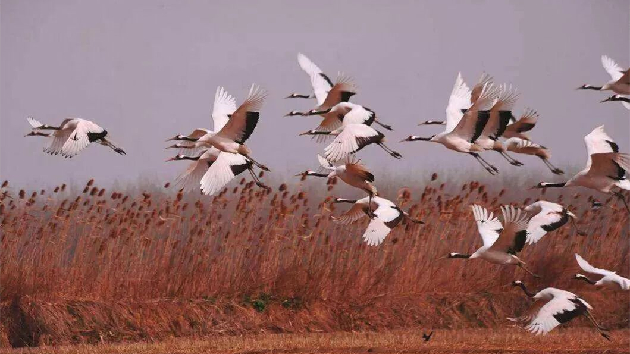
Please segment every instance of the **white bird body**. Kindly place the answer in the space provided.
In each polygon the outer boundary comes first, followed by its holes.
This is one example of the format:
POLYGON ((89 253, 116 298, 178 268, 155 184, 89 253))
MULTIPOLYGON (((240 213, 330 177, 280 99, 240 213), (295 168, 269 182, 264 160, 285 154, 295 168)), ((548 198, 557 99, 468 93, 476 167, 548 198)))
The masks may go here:
POLYGON ((514 136, 505 140, 503 143, 507 151, 516 152, 514 153, 535 156, 541 159, 550 170, 555 174, 565 174, 562 170, 553 165, 548 159, 552 156, 547 148, 535 143, 530 140, 521 138, 516 136, 514 136))
POLYGON ((117 147, 105 137, 109 134, 106 130, 90 120, 79 118, 67 118, 57 127, 46 125, 28 116, 27 120, 32 128, 32 132, 26 136, 37 136, 52 137, 51 143, 44 150, 44 152, 55 155, 60 154, 67 158, 71 158, 75 156, 84 149, 91 143, 97 142, 102 145, 110 147, 116 152, 122 155, 126 154, 123 150, 117 147), (54 130, 51 134, 41 132, 44 130, 54 130))
POLYGON ((448 258, 466 258, 473 259, 477 258, 482 259, 491 263, 502 265, 515 265, 520 267, 531 274, 534 274, 524 267, 524 262, 518 258, 515 254, 521 251, 525 243, 528 217, 522 210, 509 205, 501 206, 504 221, 502 223, 495 217, 493 213, 478 205, 473 205, 471 208, 476 221, 479 234, 483 242, 483 246, 470 255, 466 255, 457 253, 450 253, 448 258))
POLYGON ((336 198, 334 202, 338 202, 354 203, 353 207, 345 213, 335 219, 336 222, 343 224, 349 224, 371 214, 374 215, 362 237, 365 242, 370 246, 376 246, 381 244, 392 229, 398 225, 403 218, 407 217, 414 222, 419 223, 423 222, 411 218, 391 201, 380 197, 375 196, 373 197, 367 197, 357 200, 353 200, 336 198))
POLYGON ((603 276, 599 280, 594 282, 585 276, 580 274, 576 274, 576 279, 583 279, 595 286, 603 286, 610 287, 623 290, 630 290, 630 279, 620 276, 616 272, 595 267, 590 264, 585 260, 578 254, 576 252, 575 257, 578 264, 584 271, 590 273, 599 275, 603 276))
POLYGON ((377 188, 372 184, 374 181, 374 175, 371 173, 362 165, 357 161, 350 160, 343 164, 334 166, 324 158, 322 156, 318 155, 319 162, 322 168, 331 171, 327 177, 330 178, 336 176, 349 185, 360 189, 372 195, 377 195, 377 188))
POLYGON ((614 60, 604 54, 601 58, 602 64, 607 72, 611 77, 610 81, 602 86, 601 90, 611 90, 617 94, 630 95, 630 77, 628 71, 624 71, 614 60))
MULTIPOLYGON (((586 167, 566 182, 562 183, 549 183, 541 182, 536 187, 538 188, 579 186, 589 188, 604 193, 611 193, 613 188, 617 187, 624 190, 630 190, 630 182, 627 178, 627 171, 630 171, 630 156, 627 154, 619 153, 618 145, 604 132, 604 125, 596 128, 584 138, 587 148, 588 155, 586 167)), ((613 193, 625 203, 628 213, 630 211, 623 195, 618 192, 613 193)))
POLYGON ((588 318, 604 338, 610 340, 609 336, 601 326, 599 326, 591 314, 592 306, 572 292, 567 291, 551 287, 548 287, 536 293, 530 293, 522 282, 518 280, 512 283, 512 285, 521 287, 527 296, 535 300, 534 305, 523 315, 517 318, 507 318, 509 320, 523 324, 528 331, 536 335, 545 335, 558 326, 582 315, 588 318))
POLYGON ((526 244, 533 244, 539 241, 547 233, 558 229, 568 222, 571 219, 577 219, 576 215, 571 212, 560 204, 550 202, 541 200, 531 204, 523 209, 531 215, 535 214, 529 221, 527 229, 527 235, 526 244))

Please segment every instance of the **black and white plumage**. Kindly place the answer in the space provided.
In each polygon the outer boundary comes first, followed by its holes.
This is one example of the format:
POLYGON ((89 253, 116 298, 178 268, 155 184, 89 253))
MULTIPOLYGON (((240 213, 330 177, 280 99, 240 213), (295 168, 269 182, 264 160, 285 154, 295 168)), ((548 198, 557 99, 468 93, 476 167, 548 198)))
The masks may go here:
MULTIPOLYGON (((573 223, 576 228, 575 221, 577 219, 576 215, 571 212, 566 208, 559 204, 541 200, 531 204, 524 208, 525 211, 534 216, 530 220, 527 227, 527 235, 526 244, 533 244, 537 242, 549 232, 555 231, 570 221, 573 223)), ((578 234, 582 234, 579 230, 578 234)))
POLYGON ((505 205, 501 206, 503 218, 503 223, 490 212, 486 209, 478 205, 472 205, 471 207, 483 245, 478 250, 471 254, 450 253, 446 258, 482 259, 494 264, 507 265, 515 265, 523 269, 533 276, 538 277, 525 267, 525 263, 515 255, 522 250, 526 242, 528 219, 528 215, 520 209, 514 207, 510 205, 505 205))
POLYGON ((610 340, 610 338, 605 329, 598 324, 590 312, 592 306, 575 294, 567 291, 551 287, 548 287, 534 294, 528 291, 524 283, 519 280, 515 280, 511 285, 521 287, 525 294, 536 301, 532 307, 523 315, 517 318, 508 318, 508 320, 524 325, 527 330, 536 335, 546 334, 561 324, 565 323, 581 315, 587 317, 603 337, 610 340))
POLYGON ((586 276, 581 274, 576 274, 575 279, 583 280, 593 285, 598 286, 608 286, 617 288, 623 290, 630 290, 630 279, 623 277, 619 276, 616 272, 594 267, 585 260, 578 254, 576 252, 575 257, 578 264, 585 272, 602 276, 603 277, 596 281, 592 280, 586 276))
POLYGON ((551 156, 549 150, 545 147, 530 140, 528 140, 514 136, 504 141, 503 144, 507 150, 515 153, 520 154, 535 156, 541 159, 544 163, 547 168, 554 174, 560 175, 565 174, 563 170, 553 165, 549 160, 551 156))
POLYGON ((508 139, 514 137, 525 140, 530 140, 530 137, 526 133, 534 128, 540 115, 534 110, 530 109, 526 109, 522 115, 520 116, 518 120, 514 119, 511 120, 509 125, 508 125, 503 133, 502 138, 508 139))
POLYGON ((329 91, 333 88, 333 84, 331 80, 318 66, 302 53, 297 54, 298 63, 304 72, 309 76, 314 94, 312 95, 307 95, 295 93, 290 94, 287 98, 316 98, 318 106, 319 105, 323 104, 329 91))
MULTIPOLYGON (((578 89, 604 91, 609 90, 622 95, 630 95, 630 70, 624 70, 612 59, 606 55, 602 55, 601 62, 604 68, 611 78, 612 79, 602 86, 595 86, 586 84, 579 87, 578 89)), ((627 108, 630 108, 628 104, 627 108)))
POLYGON ((424 222, 412 218, 389 200, 375 196, 371 198, 367 197, 357 200, 338 198, 333 199, 335 203, 350 203, 355 204, 346 212, 338 217, 334 217, 335 221, 341 224, 350 224, 366 216, 370 216, 371 220, 363 236, 363 240, 370 246, 376 246, 381 244, 392 229, 398 225, 403 218, 408 218, 410 221, 421 224, 424 222))
POLYGON ((630 98, 618 95, 613 95, 601 101, 602 103, 605 102, 621 102, 622 104, 625 108, 630 110, 630 98))
POLYGON ((200 183, 202 193, 209 196, 214 195, 222 189, 236 176, 245 171, 249 171, 250 175, 258 186, 265 189, 269 189, 269 187, 263 184, 256 175, 253 169, 253 162, 243 155, 224 152, 220 152, 212 164, 207 169, 201 178, 200 183))
POLYGON ((199 187, 202 178, 208 169, 214 162, 217 158, 220 152, 217 148, 212 147, 203 151, 198 155, 187 155, 179 154, 174 157, 167 160, 168 161, 192 161, 186 170, 175 178, 175 185, 187 192, 199 187))
POLYGON ((604 193, 612 193, 622 201, 630 214, 630 209, 622 193, 617 191, 612 191, 614 187, 624 190, 630 190, 630 182, 627 178, 627 172, 630 171, 630 155, 623 153, 619 153, 619 147, 613 140, 604 130, 604 125, 596 128, 584 138, 586 144, 588 156, 586 167, 566 182, 558 183, 551 183, 541 182, 533 188, 563 187, 580 186, 595 190, 604 193))
POLYGON ((496 94, 496 89, 491 82, 491 78, 484 75, 480 81, 471 92, 459 73, 452 91, 446 111, 446 126, 443 132, 430 137, 410 136, 401 142, 420 141, 428 141, 438 143, 453 151, 469 154, 475 158, 490 174, 498 174, 498 169, 489 163, 478 154, 485 150, 475 143, 483 131, 490 115, 479 114, 479 111, 487 111, 492 107, 494 98, 496 94), (474 101, 471 107, 470 101, 474 101))
POLYGON ((93 122, 82 118, 67 118, 58 126, 52 126, 44 124, 29 116, 27 119, 33 130, 25 136, 36 136, 51 137, 52 140, 48 147, 44 148, 44 152, 54 155, 60 154, 67 158, 72 158, 92 143, 97 143, 109 147, 121 155, 126 155, 126 152, 112 143, 105 137, 109 134, 105 129, 93 122), (44 132, 52 129, 52 133, 44 132))

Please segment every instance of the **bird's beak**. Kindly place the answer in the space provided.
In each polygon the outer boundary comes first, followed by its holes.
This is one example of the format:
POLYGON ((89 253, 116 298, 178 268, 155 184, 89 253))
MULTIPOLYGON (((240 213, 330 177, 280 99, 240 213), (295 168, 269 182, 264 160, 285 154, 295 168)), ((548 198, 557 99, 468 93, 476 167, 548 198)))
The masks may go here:
POLYGON ((300 133, 299 136, 309 135, 310 133, 310 131, 305 131, 307 132, 300 133))
POLYGON ((407 142, 411 141, 411 137, 408 137, 400 141, 401 143, 403 142, 407 142))
POLYGON ((177 136, 175 136, 166 140, 164 141, 166 142, 170 141, 177 140, 177 136))
POLYGON ((287 96, 286 95, 285 99, 288 99, 293 97, 293 94, 291 94, 287 96))
POLYGON ((174 161, 177 159, 174 157, 172 158, 168 158, 170 159, 165 160, 165 162, 174 161))
POLYGON ((179 147, 175 144, 176 145, 171 145, 165 148, 166 149, 178 148, 179 147))
POLYGON ((294 176, 303 176, 307 174, 307 172, 305 171, 300 173, 299 173, 294 176))
POLYGON ((601 103, 609 101, 611 101, 612 97, 609 97, 605 99, 599 102, 601 103))
POLYGON ((292 112, 290 112, 286 114, 282 117, 288 117, 293 116, 292 112))

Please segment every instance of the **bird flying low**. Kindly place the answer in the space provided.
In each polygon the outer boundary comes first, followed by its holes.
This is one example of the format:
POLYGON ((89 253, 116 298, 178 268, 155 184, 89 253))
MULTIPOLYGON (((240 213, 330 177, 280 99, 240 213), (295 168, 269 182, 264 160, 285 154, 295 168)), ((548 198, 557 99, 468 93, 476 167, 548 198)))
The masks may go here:
POLYGON ((529 219, 527 213, 510 205, 505 205, 501 206, 503 218, 503 224, 490 212, 486 209, 478 205, 472 205, 471 208, 476 221, 479 234, 482 238, 483 244, 478 250, 471 254, 450 253, 446 258, 457 258, 472 259, 479 258, 495 264, 504 265, 516 265, 535 277, 539 277, 528 269, 523 261, 515 255, 522 250, 526 242, 527 234, 527 228, 529 219))
POLYGON ((375 177, 369 170, 356 159, 351 156, 346 159, 345 163, 335 166, 320 155, 317 155, 320 166, 320 170, 331 171, 327 173, 322 173, 311 170, 304 171, 296 176, 308 176, 332 178, 332 177, 336 176, 349 185, 364 191, 370 196, 370 198, 377 195, 377 189, 373 184, 375 177))
POLYGON ((423 224, 423 222, 410 217, 408 213, 403 211, 389 200, 376 196, 372 198, 367 197, 357 200, 338 198, 334 199, 333 203, 350 203, 354 204, 347 212, 337 217, 333 217, 334 221, 341 224, 350 224, 366 216, 370 216, 371 220, 363 236, 363 240, 370 246, 376 246, 381 244, 392 229, 398 225, 402 219, 406 218, 414 223, 423 224))
POLYGON ((543 161, 545 165, 553 174, 560 175, 564 174, 564 171, 557 167, 552 164, 549 160, 551 156, 550 152, 547 148, 543 146, 528 140, 526 140, 515 136, 505 140, 503 143, 507 150, 515 153, 520 154, 535 156, 539 158, 543 161))
POLYGON ((537 335, 548 333, 556 327, 573 319, 581 315, 585 316, 595 327, 601 335, 609 341, 610 337, 606 332, 607 330, 600 326, 595 320, 590 311, 593 307, 575 294, 567 291, 551 287, 548 287, 534 294, 528 291, 524 283, 520 280, 516 280, 511 284, 521 288, 528 297, 532 298, 536 301, 525 314, 517 318, 508 318, 508 320, 525 325, 525 328, 530 332, 537 335))
POLYGON ((117 154, 126 155, 124 150, 116 146, 106 138, 109 134, 106 130, 93 122, 82 118, 65 118, 59 126, 52 126, 44 124, 29 116, 27 119, 33 130, 25 136, 34 136, 51 137, 52 139, 48 147, 44 148, 44 152, 54 155, 60 154, 67 158, 72 158, 92 143, 98 143, 113 149, 117 154), (52 131, 50 134, 44 131, 52 131))
POLYGON ((577 274, 573 277, 576 279, 585 281, 592 285, 599 286, 609 286, 619 288, 622 290, 630 290, 630 279, 622 277, 616 274, 616 272, 594 267, 585 260, 578 254, 576 252, 575 257, 578 264, 585 272, 602 276, 604 276, 595 282, 586 276, 581 274, 577 274))
POLYGON ((630 182, 627 178, 627 172, 630 171, 630 155, 623 153, 619 153, 619 147, 605 131, 603 125, 596 128, 584 138, 588 155, 586 167, 566 182, 558 183, 553 183, 541 182, 533 188, 563 187, 580 186, 595 190, 604 193, 611 193, 620 199, 624 204, 629 214, 630 210, 623 194, 618 191, 613 191, 613 188, 618 188, 624 190, 630 190, 630 182))
POLYGON ((571 221, 579 235, 585 235, 580 231, 575 223, 576 215, 571 212, 566 208, 559 204, 541 200, 531 204, 524 208, 525 211, 534 216, 530 220, 527 227, 527 235, 526 244, 533 244, 537 242, 549 232, 555 231, 564 225, 569 221, 571 221))

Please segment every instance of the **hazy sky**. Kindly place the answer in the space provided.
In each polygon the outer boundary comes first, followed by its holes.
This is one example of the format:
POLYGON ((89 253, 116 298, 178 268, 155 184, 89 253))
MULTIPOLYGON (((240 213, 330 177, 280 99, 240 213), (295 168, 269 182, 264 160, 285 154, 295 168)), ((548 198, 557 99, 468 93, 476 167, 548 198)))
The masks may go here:
MULTIPOLYGON (((358 154, 377 176, 397 170, 414 174, 441 164, 485 173, 472 158, 445 149, 439 145, 425 142, 397 143, 408 134, 430 135, 441 130, 437 126, 417 127, 416 123, 428 119, 442 119, 449 94, 458 71, 471 86, 485 70, 499 82, 513 83, 521 92, 516 112, 532 107, 542 116, 532 135, 535 140, 551 149, 553 161, 562 167, 583 165, 586 160, 583 136, 602 123, 624 151, 629 152, 629 113, 618 103, 598 103, 608 95, 599 92, 574 90, 583 83, 602 84, 610 78, 600 64, 600 56, 607 53, 625 68, 629 66, 629 1, 291 1, 168 1, 2 0, 0 10, 0 177, 18 185, 81 183, 93 176, 100 181, 134 181, 141 177, 170 180, 187 164, 163 162, 176 151, 164 151, 164 139, 200 127, 212 128, 210 116, 215 90, 221 84, 241 102, 253 81, 265 87, 270 93, 257 128, 248 143, 256 159, 268 165, 279 177, 317 166, 316 154, 325 147, 297 133, 317 126, 318 117, 282 117, 288 110, 313 108, 314 100, 283 100, 289 92, 310 92, 309 80, 296 63, 296 53, 303 52, 333 78, 339 70, 353 76, 360 89, 353 101, 368 106, 396 130, 387 134, 390 146, 403 154, 403 160, 395 160, 374 145, 358 154), (71 160, 41 152, 47 142, 43 138, 23 137, 30 130, 25 118, 30 115, 48 124, 58 124, 66 117, 78 116, 92 120, 108 130, 111 138, 129 153, 121 157, 103 146, 91 146, 71 160)), ((504 173, 540 168, 542 179, 556 180, 535 157, 518 157, 527 166, 520 169, 509 165, 497 153, 487 152, 487 157, 504 173)))

